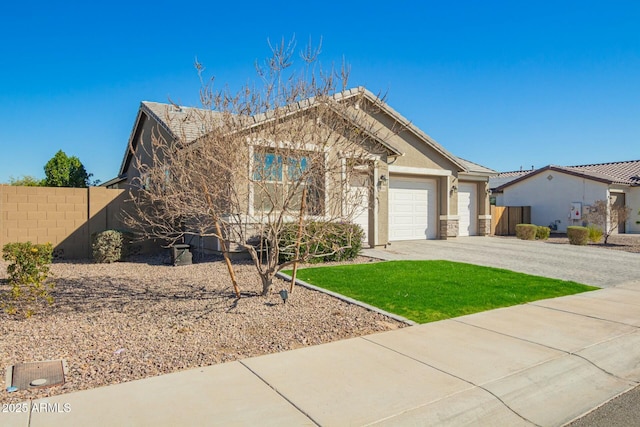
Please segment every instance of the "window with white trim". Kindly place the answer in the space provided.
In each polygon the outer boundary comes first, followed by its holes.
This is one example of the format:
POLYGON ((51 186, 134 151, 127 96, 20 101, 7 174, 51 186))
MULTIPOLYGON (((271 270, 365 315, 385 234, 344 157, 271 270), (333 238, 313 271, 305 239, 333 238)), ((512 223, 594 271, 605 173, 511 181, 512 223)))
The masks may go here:
POLYGON ((258 212, 268 211, 272 209, 279 210, 286 204, 287 208, 294 210, 299 209, 303 188, 307 187, 306 212, 312 215, 322 215, 324 211, 324 173, 322 165, 312 156, 318 157, 316 153, 300 151, 290 151, 285 154, 276 152, 269 149, 255 149, 253 157, 253 169, 252 176, 254 196, 254 210, 258 212))

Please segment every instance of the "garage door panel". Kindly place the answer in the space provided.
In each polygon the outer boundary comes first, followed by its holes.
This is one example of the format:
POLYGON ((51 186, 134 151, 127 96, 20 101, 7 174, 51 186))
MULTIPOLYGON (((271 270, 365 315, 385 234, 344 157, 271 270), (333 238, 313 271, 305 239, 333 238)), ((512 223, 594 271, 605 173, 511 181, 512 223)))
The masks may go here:
POLYGON ((401 217, 396 217, 394 221, 393 222, 394 225, 400 225, 398 226, 405 225, 413 225, 414 221, 413 217, 411 216, 405 216, 401 217))
POLYGON ((437 222, 436 207, 436 181, 432 179, 405 179, 392 177, 390 181, 389 194, 389 240, 413 240, 431 238, 437 238, 436 227, 437 222))

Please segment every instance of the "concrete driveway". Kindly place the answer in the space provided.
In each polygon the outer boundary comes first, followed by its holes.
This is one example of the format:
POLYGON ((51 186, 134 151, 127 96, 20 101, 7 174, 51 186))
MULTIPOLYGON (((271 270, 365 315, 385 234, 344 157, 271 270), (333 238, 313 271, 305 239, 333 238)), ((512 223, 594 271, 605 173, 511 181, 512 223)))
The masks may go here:
POLYGON ((428 240, 393 242, 385 249, 367 249, 363 251, 364 255, 387 260, 448 260, 507 269, 524 273, 567 280, 600 287, 611 287, 640 280, 640 254, 590 247, 548 243, 537 241, 525 241, 512 238, 492 237, 460 237, 450 240, 428 240))

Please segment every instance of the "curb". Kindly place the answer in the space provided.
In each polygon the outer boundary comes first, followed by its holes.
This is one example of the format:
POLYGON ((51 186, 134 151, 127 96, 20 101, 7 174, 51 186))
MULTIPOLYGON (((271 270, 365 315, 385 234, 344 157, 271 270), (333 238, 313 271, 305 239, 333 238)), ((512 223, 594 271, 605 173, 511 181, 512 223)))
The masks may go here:
MULTIPOLYGON (((355 305, 391 318, 397 321, 413 326, 419 324, 401 316, 387 312, 378 308, 354 299, 338 293, 321 288, 298 279, 296 279, 296 285, 332 296, 345 302, 355 305)), ((281 272, 277 272, 276 276, 289 282, 291 282, 292 277, 281 272)))

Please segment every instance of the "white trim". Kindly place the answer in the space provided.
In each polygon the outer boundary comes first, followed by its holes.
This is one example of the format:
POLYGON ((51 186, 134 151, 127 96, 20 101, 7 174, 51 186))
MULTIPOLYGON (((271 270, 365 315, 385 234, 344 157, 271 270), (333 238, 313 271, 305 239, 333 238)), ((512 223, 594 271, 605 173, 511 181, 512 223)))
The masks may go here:
POLYGON ((490 215, 478 215, 478 219, 485 220, 490 219, 488 220, 492 219, 492 216, 490 215))
POLYGON ((440 215, 439 219, 442 220, 459 220, 459 216, 457 215, 440 215))
POLYGON ((270 139, 257 137, 251 138, 247 137, 247 144, 251 147, 256 147, 280 149, 296 151, 325 152, 331 151, 329 146, 318 146, 317 144, 307 143, 297 143, 286 140, 276 142, 270 139))
POLYGON ((438 169, 426 168, 422 168, 402 166, 389 165, 389 173, 398 173, 414 175, 429 176, 451 176, 452 172, 449 170, 438 169))
POLYGON ((357 153, 354 151, 346 152, 343 150, 339 150, 337 153, 338 157, 344 159, 354 159, 372 161, 381 161, 381 156, 376 154, 365 152, 357 153))
POLYGON ((479 182, 488 182, 488 175, 478 175, 462 172, 460 172, 458 176, 460 181, 479 182))
POLYGON ((373 236, 369 233, 369 240, 374 242, 373 243, 374 248, 378 243, 378 225, 379 227, 378 219, 378 215, 379 191, 378 186, 379 174, 379 170, 378 161, 373 161, 373 180, 371 184, 373 188, 373 206, 369 207, 373 209, 370 213, 374 214, 373 215, 373 221, 374 225, 373 230, 373 236), (373 239, 370 238, 373 237, 373 239))

